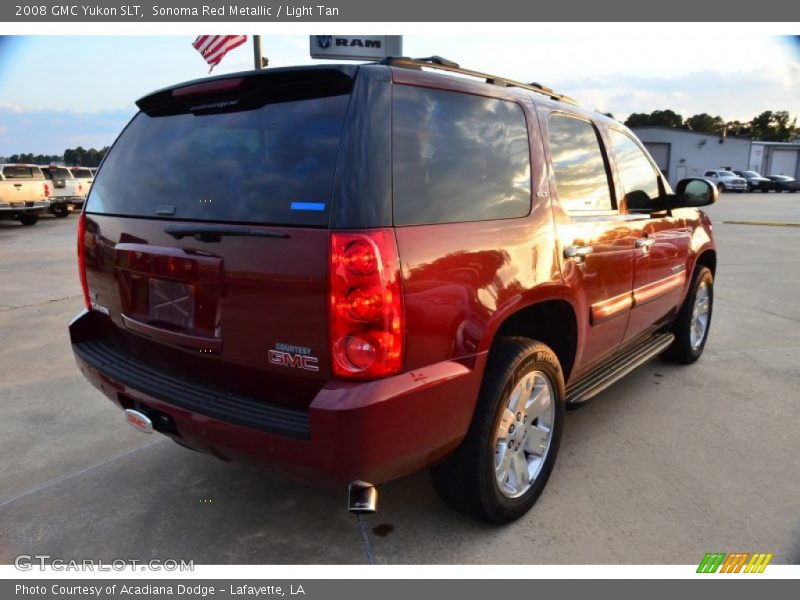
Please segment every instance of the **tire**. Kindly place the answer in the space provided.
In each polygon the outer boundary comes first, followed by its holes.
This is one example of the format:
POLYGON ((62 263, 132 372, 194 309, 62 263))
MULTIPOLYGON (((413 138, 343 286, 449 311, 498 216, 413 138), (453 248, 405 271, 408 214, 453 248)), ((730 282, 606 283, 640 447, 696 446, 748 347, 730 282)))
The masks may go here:
POLYGON ((666 359, 679 364, 689 364, 695 362, 701 355, 707 340, 710 328, 713 309, 713 275, 707 267, 698 265, 693 276, 691 287, 674 323, 672 329, 676 338, 663 355, 666 359), (701 333, 693 329, 693 324, 700 324, 695 319, 703 314, 707 316, 701 333), (702 289, 704 289, 706 299, 705 308, 703 308, 703 294, 702 289), (700 312, 695 313, 696 304, 700 312))
POLYGON ((61 218, 67 217, 69 214, 69 209, 68 204, 65 203, 61 204, 57 204, 52 207, 52 212, 56 217, 61 218))
POLYGON ((561 367, 555 353, 544 343, 521 337, 506 337, 498 341, 491 353, 470 427, 462 443, 451 456, 431 469, 433 484, 440 496, 455 509, 489 523, 504 524, 516 520, 528 511, 544 489, 556 459, 564 422, 564 382, 561 367), (514 398, 524 399, 529 405, 514 406, 514 411, 508 410, 514 398), (508 457, 497 469, 495 462, 508 457), (537 449, 529 452, 529 443, 537 449), (497 473, 506 465, 502 476, 497 473))
POLYGON ((38 213, 27 213, 19 215, 18 219, 21 224, 25 226, 29 226, 34 225, 38 222, 39 217, 38 213))
POLYGON ((718 184, 717 185, 718 190, 720 193, 724 193, 726 189, 724 185, 725 184, 720 183, 718 184))

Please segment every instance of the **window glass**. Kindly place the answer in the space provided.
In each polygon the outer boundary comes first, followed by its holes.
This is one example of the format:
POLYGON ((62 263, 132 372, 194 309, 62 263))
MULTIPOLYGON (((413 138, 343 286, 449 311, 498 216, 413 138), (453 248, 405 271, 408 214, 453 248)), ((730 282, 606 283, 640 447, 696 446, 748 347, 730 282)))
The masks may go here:
POLYGON ((632 139, 622 132, 611 130, 610 135, 618 173, 625 192, 624 198, 629 208, 645 208, 640 203, 645 203, 660 197, 660 191, 658 181, 658 174, 642 150, 632 139))
POLYGON ((92 212, 159 218, 160 207, 166 206, 171 212, 166 218, 235 222, 327 226, 335 167, 349 94, 267 104, 258 109, 201 115, 183 114, 154 117, 142 112, 136 116, 110 151, 92 186, 86 210, 92 212))
POLYGON ((531 177, 529 145, 526 122, 522 108, 513 102, 466 94, 406 86, 395 86, 393 96, 393 200, 394 220, 397 225, 405 225, 473 221, 523 217, 529 213, 531 202, 531 177))
POLYGON ((591 123, 562 115, 552 115, 549 120, 549 139, 559 201, 563 208, 570 212, 601 210, 612 210, 608 176, 597 133, 591 123))
POLYGON ((18 166, 7 166, 3 168, 3 174, 4 178, 9 180, 14 179, 41 179, 42 177, 40 170, 34 167, 18 166))

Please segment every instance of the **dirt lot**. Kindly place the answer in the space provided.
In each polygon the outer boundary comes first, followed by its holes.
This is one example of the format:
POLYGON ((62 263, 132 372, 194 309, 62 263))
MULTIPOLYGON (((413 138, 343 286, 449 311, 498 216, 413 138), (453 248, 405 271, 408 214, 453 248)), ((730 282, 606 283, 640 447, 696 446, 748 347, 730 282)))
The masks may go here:
MULTIPOLYGON (((730 221, 800 222, 800 194, 726 194, 710 209, 719 246, 714 319, 705 355, 695 366, 680 367, 657 361, 644 366, 578 411, 570 412, 558 462, 547 489, 533 510, 517 524, 499 528, 479 524, 450 511, 436 496, 425 472, 381 488, 381 512, 367 520, 371 535, 378 563, 698 563, 706 551, 774 552, 774 563, 800 563, 800 369, 800 227, 726 224, 730 221)), ((206 563, 366 563, 366 551, 355 519, 344 512, 345 492, 320 490, 185 450, 163 437, 142 435, 126 425, 119 411, 79 375, 68 344, 67 323, 82 305, 75 263, 76 216, 63 219, 43 217, 34 228, 0 221, 0 401, 4 410, 0 430, 0 563, 10 563, 17 554, 45 554, 64 559, 168 558, 206 563)))

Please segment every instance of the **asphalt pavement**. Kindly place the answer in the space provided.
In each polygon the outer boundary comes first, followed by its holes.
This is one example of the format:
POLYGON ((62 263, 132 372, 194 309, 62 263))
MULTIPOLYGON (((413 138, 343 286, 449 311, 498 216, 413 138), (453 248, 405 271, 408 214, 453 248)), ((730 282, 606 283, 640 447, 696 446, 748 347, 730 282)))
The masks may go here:
MULTIPOLYGON (((547 488, 528 516, 505 528, 483 525, 451 511, 436 495, 425 472, 381 486, 379 513, 364 519, 376 562, 388 564, 468 563, 697 564, 708 551, 774 552, 773 563, 800 563, 800 228, 785 225, 800 222, 800 194, 726 194, 710 209, 719 248, 714 316, 704 356, 688 368, 656 360, 642 367, 579 410, 568 412, 560 454, 547 488), (769 225, 731 224, 724 221, 773 223, 769 225)), ((0 563, 10 563, 18 554, 46 554, 63 559, 193 559, 197 564, 366 563, 368 550, 355 519, 345 511, 345 490, 319 489, 252 468, 227 463, 184 449, 160 435, 144 435, 127 426, 120 411, 84 380, 74 365, 66 325, 82 306, 75 259, 75 214, 63 220, 45 216, 32 228, 0 220, 0 520, 0 563)))

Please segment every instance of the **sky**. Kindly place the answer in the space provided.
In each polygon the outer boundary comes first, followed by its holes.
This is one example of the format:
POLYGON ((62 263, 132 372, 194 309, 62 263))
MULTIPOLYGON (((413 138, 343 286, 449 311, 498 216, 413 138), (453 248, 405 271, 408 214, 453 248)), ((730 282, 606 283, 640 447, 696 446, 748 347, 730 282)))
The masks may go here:
MULTIPOLYGON (((573 34, 563 28, 550 32, 537 27, 532 35, 455 35, 451 30, 435 35, 404 35, 404 55, 416 56, 442 55, 470 68, 525 81, 536 81, 575 98, 585 107, 611 113, 623 121, 628 114, 669 108, 686 117, 702 112, 745 121, 765 110, 788 110, 796 117, 800 112, 800 38, 729 32, 698 33, 698 28, 688 28, 685 34, 665 36, 645 24, 634 24, 613 34, 584 28, 573 34)), ((110 145, 136 110, 135 100, 150 91, 179 82, 207 76, 208 67, 191 44, 195 36, 0 36, 0 156, 23 152, 61 154, 66 147, 99 147, 110 145)), ((310 59, 308 35, 262 35, 263 53, 274 67, 321 62, 310 59)), ((228 54, 213 75, 252 68, 252 48, 249 42, 228 54)))

